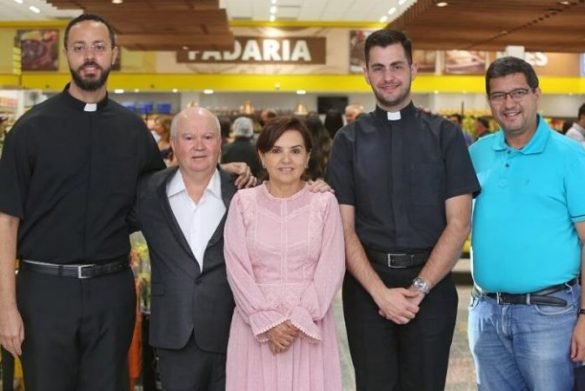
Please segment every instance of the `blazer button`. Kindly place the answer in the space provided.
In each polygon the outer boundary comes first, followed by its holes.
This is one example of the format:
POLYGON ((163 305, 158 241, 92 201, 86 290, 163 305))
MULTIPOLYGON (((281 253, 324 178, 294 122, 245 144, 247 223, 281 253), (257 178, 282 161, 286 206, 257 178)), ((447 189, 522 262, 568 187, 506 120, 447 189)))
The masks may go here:
POLYGON ((196 286, 197 285, 201 284, 202 281, 200 279, 196 279, 195 282, 196 286))

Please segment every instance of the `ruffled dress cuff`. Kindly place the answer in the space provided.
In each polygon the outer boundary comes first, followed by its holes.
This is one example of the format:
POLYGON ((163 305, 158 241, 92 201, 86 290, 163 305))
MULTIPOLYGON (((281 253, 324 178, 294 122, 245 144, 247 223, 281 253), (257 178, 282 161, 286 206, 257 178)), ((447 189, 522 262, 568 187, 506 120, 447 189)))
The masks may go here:
POLYGON ((282 323, 288 319, 279 312, 271 310, 267 311, 257 312, 249 317, 250 321, 250 326, 253 333, 256 338, 259 342, 267 342, 268 338, 265 333, 269 330, 282 323))
POLYGON ((304 334, 308 337, 311 342, 317 342, 321 341, 321 333, 320 329, 317 325, 313 320, 311 315, 305 308, 298 306, 292 308, 290 316, 290 320, 292 324, 296 327, 304 334))

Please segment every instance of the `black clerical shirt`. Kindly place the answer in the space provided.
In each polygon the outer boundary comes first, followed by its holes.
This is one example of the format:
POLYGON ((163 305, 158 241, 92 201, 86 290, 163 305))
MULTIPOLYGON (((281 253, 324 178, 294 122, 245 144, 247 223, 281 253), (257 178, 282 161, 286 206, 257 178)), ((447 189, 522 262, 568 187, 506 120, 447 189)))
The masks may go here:
POLYGON ((380 108, 341 129, 335 138, 329 162, 327 180, 335 190, 339 203, 355 206, 356 232, 364 247, 383 252, 406 252, 432 249, 446 225, 445 200, 455 196, 479 191, 479 185, 461 131, 454 125, 440 117, 423 112, 411 103, 398 113, 388 113, 380 108))
POLYGON ((127 216, 135 198, 137 180, 144 173, 164 168, 158 149, 143 120, 107 97, 95 105, 87 104, 72 97, 66 90, 34 107, 19 119, 6 137, 3 154, 0 160, 0 212, 21 218, 18 233, 17 256, 22 259, 65 264, 70 263, 103 263, 129 253, 127 216))

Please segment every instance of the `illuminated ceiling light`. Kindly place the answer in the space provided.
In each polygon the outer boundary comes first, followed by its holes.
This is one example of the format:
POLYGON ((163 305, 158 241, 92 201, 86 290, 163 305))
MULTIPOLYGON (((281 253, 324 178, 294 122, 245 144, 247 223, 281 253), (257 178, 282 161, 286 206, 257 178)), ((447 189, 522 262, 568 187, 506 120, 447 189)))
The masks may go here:
POLYGON ((139 93, 140 91, 140 89, 136 88, 134 89, 134 93, 139 93))
POLYGON ((397 9, 395 8, 397 7, 392 7, 388 12, 389 15, 391 15, 395 13, 397 9))
POLYGON ((307 91, 306 93, 306 90, 297 90, 296 93, 298 95, 306 95, 307 91))
POLYGON ((210 95, 214 93, 214 90, 212 89, 204 89, 203 92, 203 94, 208 95, 210 95))
POLYGON ((29 6, 29 10, 35 13, 39 14, 41 12, 40 9, 35 6, 31 6, 33 5, 29 6))
POLYGON ((388 20, 388 16, 386 15, 384 15, 380 18, 379 23, 386 23, 388 20))
POLYGON ((559 1, 558 3, 561 5, 565 6, 569 6, 571 3, 571 1, 566 1, 566 0, 564 1, 559 1))
POLYGON ((271 4, 275 5, 276 3, 277 5, 277 0, 271 0, 271 4))
POLYGON ((438 7, 444 7, 448 6, 448 2, 446 1, 438 1, 435 5, 438 7))
POLYGON ((115 4, 122 4, 123 2, 123 0, 112 0, 112 3, 115 4))
POLYGON ((177 88, 173 88, 172 91, 174 93, 178 93, 178 89, 177 88))
POLYGON ((407 0, 399 0, 398 3, 399 6, 403 5, 407 0))
POLYGON ((23 0, 14 0, 15 2, 19 4, 23 4, 23 0))
POLYGON ((189 50, 189 47, 187 46, 182 46, 182 50, 189 50))
POLYGON ((269 22, 274 22, 276 20, 276 16, 274 15, 270 15, 269 20, 271 21, 269 22))
POLYGON ((275 14, 277 13, 278 7, 276 6, 271 6, 270 8, 270 12, 271 14, 275 14))
POLYGON ((114 93, 117 94, 122 94, 126 91, 123 89, 114 89, 114 93))

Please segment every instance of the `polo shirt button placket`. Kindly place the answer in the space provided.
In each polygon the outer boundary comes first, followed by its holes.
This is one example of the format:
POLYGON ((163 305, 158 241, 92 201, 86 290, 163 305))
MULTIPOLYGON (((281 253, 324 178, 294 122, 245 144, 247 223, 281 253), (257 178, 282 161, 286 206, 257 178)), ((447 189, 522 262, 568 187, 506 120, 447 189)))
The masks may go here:
POLYGON ((507 149, 505 153, 502 170, 501 169, 499 182, 498 185, 502 188, 507 186, 509 174, 510 162, 513 157, 512 152, 514 152, 509 149, 507 149))

